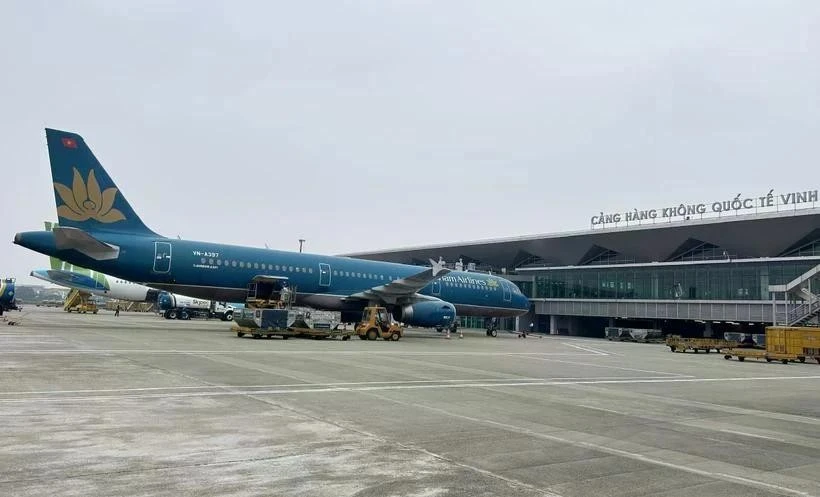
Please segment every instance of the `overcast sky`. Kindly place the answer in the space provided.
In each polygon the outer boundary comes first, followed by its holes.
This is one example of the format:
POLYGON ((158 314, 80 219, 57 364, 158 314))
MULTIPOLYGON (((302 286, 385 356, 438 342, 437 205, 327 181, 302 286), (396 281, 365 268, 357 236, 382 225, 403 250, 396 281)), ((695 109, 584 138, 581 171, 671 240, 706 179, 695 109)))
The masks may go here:
POLYGON ((139 2, 135 1, 4 1, 0 23, 0 145, 2 149, 0 213, 0 273, 33 283, 28 271, 48 265, 45 257, 10 243, 15 232, 39 229, 56 214, 43 127, 53 127, 81 133, 137 212, 152 229, 168 236, 294 250, 305 237, 305 251, 334 254, 432 243, 583 229, 597 212, 658 207, 750 195, 811 189, 820 185, 820 1, 467 1, 139 2))

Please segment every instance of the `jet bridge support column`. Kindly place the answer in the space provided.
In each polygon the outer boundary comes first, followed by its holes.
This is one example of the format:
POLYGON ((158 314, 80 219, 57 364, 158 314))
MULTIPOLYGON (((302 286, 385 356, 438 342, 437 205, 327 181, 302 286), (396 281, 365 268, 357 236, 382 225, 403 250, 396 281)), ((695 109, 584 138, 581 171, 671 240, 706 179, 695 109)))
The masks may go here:
POLYGON ((549 333, 553 335, 557 335, 558 333, 557 316, 553 315, 550 315, 550 326, 549 333))

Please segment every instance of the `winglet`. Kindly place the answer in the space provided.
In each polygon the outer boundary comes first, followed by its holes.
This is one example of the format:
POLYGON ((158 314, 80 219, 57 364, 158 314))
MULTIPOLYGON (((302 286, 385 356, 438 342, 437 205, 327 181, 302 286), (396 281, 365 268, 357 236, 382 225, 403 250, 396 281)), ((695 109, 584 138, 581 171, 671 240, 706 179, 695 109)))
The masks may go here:
POLYGON ((444 262, 437 262, 432 259, 428 259, 432 265, 432 274, 434 277, 438 275, 438 273, 446 269, 444 266, 444 262))

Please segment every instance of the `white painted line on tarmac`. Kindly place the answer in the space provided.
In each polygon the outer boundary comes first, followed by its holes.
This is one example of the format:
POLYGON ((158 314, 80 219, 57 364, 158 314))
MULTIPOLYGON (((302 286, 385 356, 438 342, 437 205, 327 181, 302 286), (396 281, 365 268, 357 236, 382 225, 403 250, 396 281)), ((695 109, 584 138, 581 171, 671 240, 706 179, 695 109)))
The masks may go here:
MULTIPOLYGON (((685 376, 678 373, 665 372, 661 371, 640 369, 596 363, 591 363, 572 361, 556 359, 544 358, 533 355, 527 357, 532 359, 550 362, 564 363, 568 364, 602 368, 623 370, 625 371, 640 372, 645 373, 667 375, 671 377, 685 376)), ((585 354, 577 354, 581 356, 585 354)))
MULTIPOLYGON (((526 383, 530 382, 592 380, 624 379, 624 377, 604 376, 606 377, 564 377, 542 378, 487 378, 465 379, 415 380, 379 381, 353 382, 305 383, 254 385, 213 384, 193 386, 144 387, 134 388, 102 389, 64 390, 24 391, 0 392, 0 396, 5 395, 56 394, 79 393, 131 392, 170 390, 223 389, 264 389, 298 387, 323 387, 346 386, 376 385, 413 384, 449 383, 517 382, 526 383)), ((251 390, 247 393, 259 393, 254 390, 251 390)))
POLYGON ((454 351, 408 351, 379 349, 346 351, 336 350, 217 350, 144 349, 58 349, 50 350, 34 349, 24 350, 0 351, 0 357, 4 354, 30 354, 34 355, 63 354, 140 354, 144 353, 161 355, 194 354, 202 355, 249 354, 310 355, 318 356, 325 355, 379 355, 390 356, 394 355, 405 356, 567 356, 571 357, 588 356, 599 356, 600 354, 587 353, 531 352, 476 352, 454 351))
POLYGON ((763 435, 755 434, 744 432, 725 429, 721 429, 720 432, 722 432, 739 435, 744 436, 764 439, 776 441, 786 443, 786 441, 782 439, 763 435))
POLYGON ((252 394, 257 395, 286 395, 308 393, 367 392, 374 391, 422 390, 451 388, 449 389, 550 386, 600 384, 627 384, 693 382, 759 381, 775 380, 776 381, 802 379, 820 379, 820 376, 796 376, 792 377, 747 377, 725 378, 642 378, 604 380, 567 380, 524 382, 493 382, 471 383, 431 384, 373 385, 346 387, 330 387, 306 388, 310 385, 299 385, 304 388, 283 389, 279 387, 271 390, 194 392, 182 393, 163 393, 139 395, 120 395, 65 397, 56 396, 21 399, 0 399, 0 403, 54 402, 73 401, 98 401, 140 399, 154 399, 199 397, 235 396, 252 394))
POLYGON ((604 408, 586 405, 578 404, 578 407, 580 407, 594 410, 603 411, 620 415, 629 416, 630 416, 630 414, 623 412, 604 408))
POLYGON ((581 350, 593 353, 593 354, 606 356, 610 354, 609 353, 588 347, 585 347, 578 345, 567 343, 562 344, 564 345, 575 348, 581 350))

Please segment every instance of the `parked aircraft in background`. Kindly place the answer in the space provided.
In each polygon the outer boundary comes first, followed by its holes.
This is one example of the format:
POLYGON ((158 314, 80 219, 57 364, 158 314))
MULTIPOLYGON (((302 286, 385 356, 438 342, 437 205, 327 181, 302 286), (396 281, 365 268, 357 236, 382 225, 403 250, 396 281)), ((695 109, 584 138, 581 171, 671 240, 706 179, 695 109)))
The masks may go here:
POLYGON ((342 321, 357 321, 364 306, 374 302, 389 307, 397 319, 411 326, 436 327, 447 326, 454 322, 457 312, 463 315, 506 317, 521 315, 529 311, 529 301, 513 283, 499 276, 450 270, 431 260, 432 267, 427 267, 341 257, 281 251, 207 242, 172 239, 153 232, 140 219, 80 135, 46 128, 47 141, 60 226, 52 230, 16 233, 14 243, 73 264, 151 287, 211 300, 245 301, 250 283, 269 283, 288 286, 295 296, 295 304, 326 310, 343 311, 342 321))

